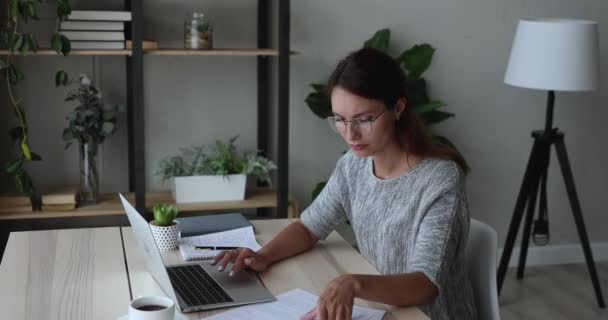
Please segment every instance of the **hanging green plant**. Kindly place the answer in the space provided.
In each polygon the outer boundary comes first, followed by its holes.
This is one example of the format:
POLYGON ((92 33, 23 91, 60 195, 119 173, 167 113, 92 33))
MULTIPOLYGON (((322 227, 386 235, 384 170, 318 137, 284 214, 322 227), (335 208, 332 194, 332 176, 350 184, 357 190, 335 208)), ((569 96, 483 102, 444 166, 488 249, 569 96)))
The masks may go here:
MULTIPOLYGON (((40 0, 8 0, 8 14, 6 26, 0 29, 0 47, 8 49, 8 53, 4 58, 0 58, 0 72, 7 82, 8 97, 14 110, 17 126, 8 130, 14 149, 13 159, 4 164, 4 172, 13 177, 17 192, 31 196, 34 192, 35 188, 31 177, 24 166, 28 161, 38 161, 42 160, 40 155, 32 151, 30 147, 31 143, 28 133, 28 125, 24 108, 21 99, 15 95, 14 88, 21 81, 25 79, 25 75, 14 62, 14 57, 18 55, 25 56, 37 52, 39 48, 37 40, 33 34, 21 32, 20 26, 27 23, 31 20, 38 20, 37 6, 46 1, 40 0)), ((71 50, 69 38, 59 33, 59 23, 65 20, 71 11, 68 0, 56 0, 57 16, 55 30, 51 38, 52 47, 57 53, 67 56, 71 50)), ((57 84, 67 84, 67 75, 62 71, 58 71, 55 77, 57 84), (64 79, 61 83, 57 82, 58 78, 64 79)))

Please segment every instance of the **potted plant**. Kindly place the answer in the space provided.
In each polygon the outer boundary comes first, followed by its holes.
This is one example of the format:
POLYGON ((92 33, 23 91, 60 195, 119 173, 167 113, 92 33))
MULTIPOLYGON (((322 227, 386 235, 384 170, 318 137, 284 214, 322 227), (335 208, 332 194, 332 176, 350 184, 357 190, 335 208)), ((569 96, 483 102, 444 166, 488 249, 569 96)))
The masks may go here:
POLYGON ((271 184, 269 172, 276 169, 276 165, 271 161, 254 153, 248 152, 239 152, 234 144, 238 136, 230 139, 228 143, 218 140, 211 146, 198 146, 182 149, 182 155, 168 157, 158 162, 156 174, 162 177, 164 183, 170 179, 173 199, 178 203, 244 200, 248 175, 261 179, 269 185, 271 184))
POLYGON ((85 74, 79 76, 78 88, 70 91, 65 101, 79 101, 77 107, 65 117, 69 125, 63 130, 63 139, 66 144, 65 149, 69 148, 73 141, 77 141, 79 145, 80 167, 80 176, 79 201, 86 203, 94 203, 97 201, 99 186, 99 179, 96 161, 98 146, 102 144, 106 138, 113 134, 115 130, 117 118, 117 113, 123 109, 119 106, 105 104, 102 97, 102 93, 92 84, 91 79, 85 74))
POLYGON ((179 225, 178 221, 175 220, 178 214, 178 209, 174 206, 170 204, 156 204, 153 209, 154 220, 149 223, 151 229, 156 243, 160 251, 168 251, 177 249, 178 245, 179 225))

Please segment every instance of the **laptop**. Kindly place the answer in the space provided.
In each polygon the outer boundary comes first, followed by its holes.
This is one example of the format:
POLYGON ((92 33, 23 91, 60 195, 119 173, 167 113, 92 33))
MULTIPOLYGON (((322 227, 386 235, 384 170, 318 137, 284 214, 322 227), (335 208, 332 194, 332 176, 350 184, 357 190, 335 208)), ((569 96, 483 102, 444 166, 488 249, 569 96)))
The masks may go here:
POLYGON ((145 261, 146 268, 165 293, 174 300, 182 312, 191 312, 264 302, 275 301, 275 297, 261 284, 255 273, 248 271, 237 272, 233 277, 229 277, 227 271, 219 272, 216 266, 212 266, 209 261, 193 264, 185 264, 165 266, 148 223, 123 196, 119 194, 121 201, 131 225, 133 232, 145 261))

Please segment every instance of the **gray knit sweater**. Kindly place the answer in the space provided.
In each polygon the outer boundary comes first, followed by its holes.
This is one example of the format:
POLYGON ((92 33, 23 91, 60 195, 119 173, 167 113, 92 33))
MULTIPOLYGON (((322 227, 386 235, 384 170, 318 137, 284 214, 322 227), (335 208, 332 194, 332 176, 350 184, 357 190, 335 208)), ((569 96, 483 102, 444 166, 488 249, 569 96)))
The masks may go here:
POLYGON ((373 162, 371 157, 359 157, 348 151, 339 161, 325 188, 307 209, 302 213, 301 220, 318 238, 324 239, 339 225, 347 221, 351 223, 360 252, 382 275, 421 272, 427 276, 438 288, 439 294, 433 303, 419 307, 433 320, 454 319, 463 320, 476 319, 472 289, 467 277, 465 265, 465 249, 469 226, 469 215, 464 183, 464 175, 455 162, 436 159, 425 159, 399 176, 391 179, 379 179, 373 173, 373 162))

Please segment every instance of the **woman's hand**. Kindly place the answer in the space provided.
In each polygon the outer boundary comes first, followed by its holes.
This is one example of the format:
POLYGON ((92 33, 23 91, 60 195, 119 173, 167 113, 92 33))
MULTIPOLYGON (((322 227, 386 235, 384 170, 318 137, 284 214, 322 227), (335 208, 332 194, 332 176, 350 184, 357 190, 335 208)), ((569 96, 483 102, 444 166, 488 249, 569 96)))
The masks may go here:
POLYGON ((352 313, 355 295, 357 291, 358 285, 355 279, 352 275, 341 275, 330 282, 318 299, 316 307, 300 318, 302 320, 311 320, 315 319, 324 320, 335 320, 352 319, 352 313))
POLYGON ((227 251, 223 251, 216 256, 211 264, 215 266, 219 262, 220 265, 218 269, 220 271, 224 271, 229 263, 233 263, 229 276, 232 276, 245 267, 259 272, 267 269, 269 265, 268 259, 267 259, 262 255, 248 248, 238 248, 238 249, 227 251))

